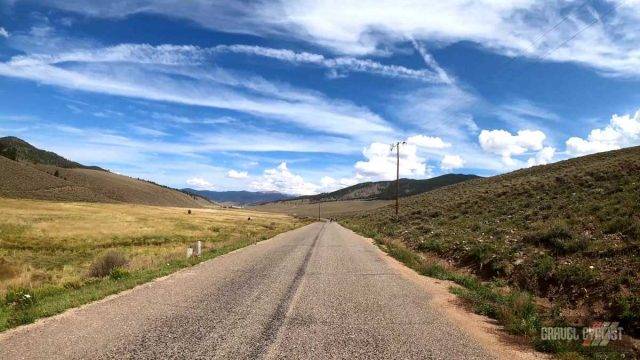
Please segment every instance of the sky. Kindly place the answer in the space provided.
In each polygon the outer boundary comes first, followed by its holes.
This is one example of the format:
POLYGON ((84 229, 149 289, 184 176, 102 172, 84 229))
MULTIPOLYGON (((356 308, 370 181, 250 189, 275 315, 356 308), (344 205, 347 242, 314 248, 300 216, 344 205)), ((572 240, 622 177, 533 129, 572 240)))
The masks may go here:
POLYGON ((489 176, 602 151, 640 144, 640 0, 614 1, 459 0, 439 1, 368 0, 350 1, 294 0, 271 1, 169 0, 122 0, 100 1, 62 0, 0 0, 0 136, 15 136, 73 160, 174 187, 214 190, 278 191, 291 194, 314 194, 362 182, 395 179, 395 155, 389 144, 400 142, 401 177, 427 178, 453 172, 489 176))

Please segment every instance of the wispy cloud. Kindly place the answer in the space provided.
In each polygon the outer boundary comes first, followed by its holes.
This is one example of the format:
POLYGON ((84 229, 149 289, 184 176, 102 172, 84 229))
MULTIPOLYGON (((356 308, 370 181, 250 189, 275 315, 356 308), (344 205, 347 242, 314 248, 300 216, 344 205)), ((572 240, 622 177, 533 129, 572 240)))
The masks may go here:
POLYGON ((361 72, 395 78, 413 79, 433 83, 450 82, 449 77, 430 56, 422 46, 419 51, 425 60, 430 59, 426 64, 433 69, 412 69, 398 65, 389 65, 368 59, 363 59, 347 56, 328 58, 323 55, 305 52, 297 52, 290 50, 238 44, 232 45, 220 45, 208 48, 204 48, 188 45, 162 45, 154 46, 146 44, 121 44, 115 46, 96 49, 80 49, 64 53, 17 56, 11 60, 12 65, 55 64, 67 62, 80 62, 99 63, 122 62, 171 66, 192 66, 212 63, 217 55, 229 53, 257 56, 288 62, 294 64, 307 64, 343 73, 348 72, 361 72))
POLYGON ((10 34, 9 33, 4 27, 0 27, 0 38, 9 38, 10 34))
POLYGON ((640 76, 640 57, 637 45, 640 40, 640 3, 636 1, 614 0, 604 1, 599 6, 583 5, 583 1, 556 1, 534 0, 501 1, 483 0, 471 2, 465 0, 435 1, 388 1, 368 0, 340 3, 340 11, 336 11, 334 2, 303 0, 286 0, 274 2, 224 2, 218 0, 186 3, 179 0, 169 0, 160 2, 116 0, 106 4, 73 0, 47 0, 48 5, 93 16, 119 18, 138 13, 152 13, 191 20, 205 27, 223 31, 263 35, 278 35, 288 38, 296 38, 346 54, 369 54, 378 52, 389 44, 414 40, 442 44, 469 41, 491 51, 509 56, 521 56, 547 61, 572 62, 586 65, 612 75, 640 76))
POLYGON ((375 133, 387 133, 391 131, 390 125, 380 117, 367 109, 345 101, 330 99, 318 93, 292 87, 285 84, 273 83, 258 77, 244 78, 236 74, 219 69, 213 74, 206 74, 203 70, 184 67, 140 66, 135 65, 152 63, 159 57, 152 53, 145 55, 136 53, 136 64, 105 67, 92 65, 100 56, 96 53, 86 56, 59 54, 55 58, 73 58, 80 65, 56 66, 60 61, 41 56, 20 56, 0 64, 0 75, 27 79, 46 84, 79 90, 188 105, 193 105, 237 111, 285 122, 301 127, 323 132, 353 136, 375 133), (184 79, 175 79, 179 75, 184 79))
MULTIPOLYGON (((338 73, 351 72, 361 72, 375 74, 395 78, 399 78, 414 79, 431 83, 448 83, 450 80, 446 73, 438 65, 433 58, 427 65, 434 69, 411 69, 403 66, 395 65, 387 65, 371 60, 345 56, 333 58, 328 58, 322 55, 304 52, 296 52, 285 49, 276 49, 257 46, 239 45, 221 45, 212 49, 212 51, 219 52, 229 52, 254 55, 285 61, 296 64, 309 64, 319 66, 338 73)), ((423 48, 425 58, 430 55, 423 48)))

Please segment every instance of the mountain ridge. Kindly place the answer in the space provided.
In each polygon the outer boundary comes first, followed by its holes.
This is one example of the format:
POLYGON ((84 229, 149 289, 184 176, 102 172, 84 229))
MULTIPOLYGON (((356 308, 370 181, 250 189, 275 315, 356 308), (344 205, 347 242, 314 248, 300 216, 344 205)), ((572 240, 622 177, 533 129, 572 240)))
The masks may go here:
POLYGON ((181 191, 191 194, 202 196, 212 201, 223 203, 232 203, 242 205, 254 204, 264 202, 280 201, 289 199, 295 197, 295 196, 278 192, 268 191, 261 191, 253 192, 244 190, 234 191, 223 191, 199 190, 188 188, 183 188, 181 191))

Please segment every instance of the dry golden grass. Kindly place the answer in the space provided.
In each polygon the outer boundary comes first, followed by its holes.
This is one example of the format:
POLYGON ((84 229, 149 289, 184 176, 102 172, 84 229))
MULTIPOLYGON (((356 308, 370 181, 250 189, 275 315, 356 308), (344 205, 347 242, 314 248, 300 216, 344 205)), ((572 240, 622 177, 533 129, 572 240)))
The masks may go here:
POLYGON ((0 198, 0 295, 6 293, 9 288, 36 288, 44 286, 61 286, 86 281, 91 262, 106 252, 113 250, 123 253, 128 260, 127 270, 131 271, 152 269, 174 260, 184 258, 187 244, 202 239, 204 250, 210 250, 248 239, 262 240, 299 225, 299 221, 285 215, 233 209, 192 209, 190 216, 185 208, 159 207, 140 205, 56 202, 0 198))

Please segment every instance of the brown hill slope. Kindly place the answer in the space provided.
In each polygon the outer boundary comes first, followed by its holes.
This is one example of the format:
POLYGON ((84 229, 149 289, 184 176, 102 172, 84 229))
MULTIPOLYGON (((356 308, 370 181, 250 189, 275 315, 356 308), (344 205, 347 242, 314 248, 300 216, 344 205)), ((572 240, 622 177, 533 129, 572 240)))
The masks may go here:
POLYGON ((628 334, 640 335, 640 179, 640 146, 563 161, 551 165, 539 166, 489 178, 472 180, 404 199, 402 203, 400 216, 397 222, 390 206, 344 219, 345 225, 375 238, 399 240, 418 254, 437 256, 457 265, 471 268, 484 279, 498 280, 546 299, 567 323, 589 324, 593 320, 619 321, 628 334))
MULTIPOLYGON (((67 201, 104 202, 121 202, 160 206, 193 207, 200 207, 214 204, 202 198, 184 193, 177 190, 140 180, 102 170, 95 170, 79 164, 79 168, 72 168, 30 162, 39 157, 32 157, 27 161, 15 161, 0 155, 0 196, 4 197, 67 201)), ((32 153, 44 153, 49 154, 48 159, 58 157, 54 153, 46 152, 33 148, 32 153)), ((71 166, 75 163, 65 159, 64 166, 71 166)))

